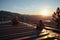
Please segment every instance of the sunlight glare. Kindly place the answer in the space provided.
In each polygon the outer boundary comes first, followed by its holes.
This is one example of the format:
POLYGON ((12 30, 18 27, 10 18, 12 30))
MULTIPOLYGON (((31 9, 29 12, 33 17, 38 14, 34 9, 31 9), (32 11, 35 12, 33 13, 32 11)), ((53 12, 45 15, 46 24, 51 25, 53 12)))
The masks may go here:
POLYGON ((46 8, 45 10, 42 10, 41 13, 42 16, 49 16, 49 12, 46 8))

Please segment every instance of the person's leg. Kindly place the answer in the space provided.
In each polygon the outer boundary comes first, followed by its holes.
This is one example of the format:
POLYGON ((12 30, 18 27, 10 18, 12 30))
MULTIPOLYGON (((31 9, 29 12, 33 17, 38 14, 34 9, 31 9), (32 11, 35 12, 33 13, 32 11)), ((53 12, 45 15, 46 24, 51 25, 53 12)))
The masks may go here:
POLYGON ((41 31, 39 30, 35 30, 35 33, 38 37, 40 35, 41 31))

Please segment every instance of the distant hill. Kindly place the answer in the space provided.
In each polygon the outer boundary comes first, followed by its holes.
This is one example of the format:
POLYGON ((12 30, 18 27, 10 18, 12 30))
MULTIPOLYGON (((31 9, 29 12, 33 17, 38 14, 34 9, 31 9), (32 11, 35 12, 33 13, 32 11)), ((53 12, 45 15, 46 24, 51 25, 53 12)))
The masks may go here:
POLYGON ((21 15, 17 13, 14 13, 6 11, 0 11, 0 21, 5 21, 10 20, 14 18, 14 16, 21 15))
POLYGON ((15 16, 19 18, 20 21, 25 22, 32 24, 35 24, 36 23, 41 19, 44 21, 48 19, 50 19, 50 17, 46 17, 44 18, 40 15, 23 15, 18 13, 14 13, 6 11, 0 11, 0 21, 3 21, 12 20, 15 16))
POLYGON ((19 21, 27 22, 31 22, 29 21, 33 22, 31 21, 36 21, 36 19, 39 20, 40 18, 40 16, 34 15, 23 15, 18 13, 14 13, 6 11, 0 11, 0 21, 5 21, 10 20, 14 18, 15 15, 17 17, 21 20, 19 21))

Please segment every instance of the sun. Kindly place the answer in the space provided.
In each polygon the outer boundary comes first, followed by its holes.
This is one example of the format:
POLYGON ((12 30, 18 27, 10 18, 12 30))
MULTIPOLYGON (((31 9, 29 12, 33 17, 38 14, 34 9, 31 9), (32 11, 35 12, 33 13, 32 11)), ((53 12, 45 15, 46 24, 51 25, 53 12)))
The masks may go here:
POLYGON ((42 10, 41 9, 40 15, 45 16, 49 16, 49 11, 46 9, 42 10))

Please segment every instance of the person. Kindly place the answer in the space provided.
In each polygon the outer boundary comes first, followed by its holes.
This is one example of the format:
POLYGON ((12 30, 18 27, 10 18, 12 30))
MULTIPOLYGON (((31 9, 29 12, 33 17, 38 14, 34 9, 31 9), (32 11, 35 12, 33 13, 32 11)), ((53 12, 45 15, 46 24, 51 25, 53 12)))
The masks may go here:
POLYGON ((37 35, 39 35, 43 29, 44 28, 44 24, 43 24, 42 20, 38 20, 40 21, 38 22, 36 27, 37 33, 37 35))
POLYGON ((14 17, 12 20, 12 25, 17 25, 19 22, 18 18, 14 17))

